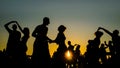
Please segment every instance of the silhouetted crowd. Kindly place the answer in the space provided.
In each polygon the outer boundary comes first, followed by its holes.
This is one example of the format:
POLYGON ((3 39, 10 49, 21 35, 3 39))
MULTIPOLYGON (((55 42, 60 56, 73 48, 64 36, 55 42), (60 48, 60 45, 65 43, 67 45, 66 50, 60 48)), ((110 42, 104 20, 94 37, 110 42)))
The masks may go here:
POLYGON ((26 53, 28 49, 27 46, 27 42, 30 36, 30 32, 28 27, 22 28, 17 21, 11 21, 4 25, 5 28, 9 34, 8 40, 6 48, 0 51, 0 61, 1 67, 30 67, 32 66, 36 68, 75 68, 102 68, 114 66, 115 68, 117 67, 119 68, 120 66, 120 40, 119 31, 117 30, 113 30, 115 31, 111 32, 106 29, 102 27, 98 27, 97 31, 95 31, 94 36, 95 34, 95 38, 88 40, 88 43, 86 47, 86 51, 82 56, 80 49, 81 45, 77 44, 72 45, 71 41, 68 41, 68 44, 66 44, 65 43, 66 38, 64 32, 66 29, 67 28, 63 25, 60 25, 58 28, 58 33, 55 39, 53 40, 51 39, 47 36, 48 28, 47 26, 50 24, 50 20, 48 17, 44 17, 43 19, 43 23, 40 25, 36 26, 32 33, 32 37, 36 38, 35 39, 33 46, 33 51, 32 55, 27 55, 26 53), (57 52, 56 50, 51 58, 50 55, 48 45, 50 43, 55 43, 58 45, 57 52), (103 33, 107 33, 111 38, 112 39, 108 41, 104 41, 102 44, 101 41, 101 37, 105 34, 103 33), (106 48, 110 49, 109 50, 109 52, 106 51, 106 48), (12 24, 12 28, 9 27, 11 26, 8 26, 12 24), (67 46, 68 45, 68 48, 67 46))

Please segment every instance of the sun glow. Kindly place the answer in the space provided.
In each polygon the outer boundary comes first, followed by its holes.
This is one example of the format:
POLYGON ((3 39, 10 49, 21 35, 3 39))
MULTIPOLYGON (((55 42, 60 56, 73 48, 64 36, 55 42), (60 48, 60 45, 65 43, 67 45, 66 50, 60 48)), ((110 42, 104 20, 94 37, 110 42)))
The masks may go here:
POLYGON ((68 50, 65 52, 65 55, 66 59, 71 60, 73 56, 71 52, 68 50))

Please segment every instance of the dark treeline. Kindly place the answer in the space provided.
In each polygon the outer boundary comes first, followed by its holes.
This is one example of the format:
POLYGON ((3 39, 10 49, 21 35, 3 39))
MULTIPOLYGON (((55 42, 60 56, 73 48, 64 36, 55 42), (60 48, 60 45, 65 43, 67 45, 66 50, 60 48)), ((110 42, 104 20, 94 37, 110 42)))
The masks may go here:
POLYGON ((86 52, 82 55, 80 49, 81 45, 77 44, 72 44, 72 41, 68 41, 68 44, 66 44, 65 43, 66 37, 64 33, 64 32, 67 28, 63 25, 60 25, 58 28, 58 33, 55 39, 51 39, 47 36, 48 28, 47 26, 50 24, 50 21, 48 17, 44 17, 43 19, 43 23, 39 25, 33 30, 32 35, 35 39, 33 46, 33 52, 30 56, 26 54, 27 49, 28 50, 27 46, 27 42, 30 36, 30 32, 28 27, 26 27, 22 28, 17 21, 11 21, 4 25, 5 28, 9 34, 8 40, 6 48, 0 51, 0 61, 1 67, 14 67, 18 66, 23 67, 32 67, 30 66, 41 68, 41 67, 44 68, 103 68, 112 66, 117 67, 119 68, 120 66, 120 40, 119 31, 117 30, 115 30, 112 32, 102 27, 98 27, 97 31, 95 31, 94 36, 95 34, 95 38, 91 39, 88 40, 88 43, 86 47, 87 48, 86 52), (55 43, 58 45, 57 52, 56 50, 51 58, 50 56, 49 49, 48 47, 48 43, 55 43), (101 43, 101 38, 104 34, 105 33, 106 33, 112 38, 108 41, 104 41, 104 43, 101 43), (109 48, 109 52, 106 51, 106 48, 109 48), (11 28, 8 26, 12 24, 12 28, 11 28), (67 45, 69 46, 67 47, 66 45, 67 45))

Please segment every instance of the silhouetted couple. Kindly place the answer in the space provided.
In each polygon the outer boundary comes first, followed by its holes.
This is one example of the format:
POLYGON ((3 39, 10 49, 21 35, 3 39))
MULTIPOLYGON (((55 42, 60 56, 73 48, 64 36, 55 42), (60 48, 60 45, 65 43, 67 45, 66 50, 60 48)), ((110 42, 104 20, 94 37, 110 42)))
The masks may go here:
POLYGON ((8 22, 8 23, 4 25, 9 34, 9 36, 6 48, 6 54, 9 60, 11 60, 13 61, 9 63, 11 64, 15 64, 13 63, 18 64, 26 64, 26 58, 27 44, 26 46, 27 42, 27 41, 29 37, 29 30, 26 26, 23 30, 21 27, 18 23, 17 21, 12 21, 8 22), (14 23, 12 26, 12 30, 9 26, 11 24, 14 23), (17 30, 17 25, 19 27, 20 31, 17 30), (21 31, 23 34, 22 38, 21 36, 21 31))
POLYGON ((37 26, 34 31, 33 30, 32 36, 36 38, 34 42, 33 48, 32 61, 33 65, 40 67, 49 68, 51 64, 51 58, 49 52, 48 43, 55 42, 60 46, 58 47, 57 51, 60 52, 59 56, 62 56, 62 50, 63 52, 66 48, 65 41, 66 38, 63 32, 65 31, 66 27, 65 27, 62 25, 58 27, 58 30, 59 32, 55 40, 50 40, 52 39, 48 38, 47 33, 48 33, 48 29, 47 25, 50 24, 50 21, 48 17, 44 17, 43 19, 43 23, 42 24, 37 26))

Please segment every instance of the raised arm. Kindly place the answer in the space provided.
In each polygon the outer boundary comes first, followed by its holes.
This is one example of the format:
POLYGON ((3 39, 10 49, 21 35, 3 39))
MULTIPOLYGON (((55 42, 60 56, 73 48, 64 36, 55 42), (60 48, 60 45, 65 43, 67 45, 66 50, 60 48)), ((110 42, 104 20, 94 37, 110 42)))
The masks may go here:
POLYGON ((23 33, 23 30, 17 21, 16 23, 18 26, 21 32, 23 33))
POLYGON ((11 30, 8 26, 12 23, 15 23, 17 21, 11 21, 6 24, 4 26, 9 33, 11 30))
POLYGON ((108 45, 105 40, 104 43, 107 47, 108 45))
POLYGON ((105 48, 108 48, 109 46, 106 42, 105 40, 104 43, 106 46, 105 48))
POLYGON ((111 36, 112 36, 112 33, 106 29, 101 27, 99 27, 98 30, 102 29, 103 30, 108 34, 111 36))

